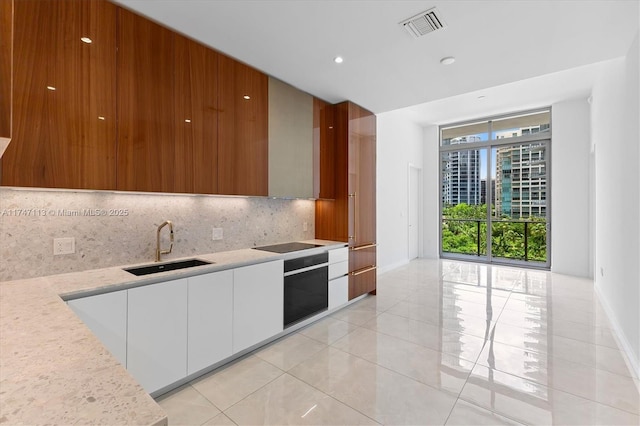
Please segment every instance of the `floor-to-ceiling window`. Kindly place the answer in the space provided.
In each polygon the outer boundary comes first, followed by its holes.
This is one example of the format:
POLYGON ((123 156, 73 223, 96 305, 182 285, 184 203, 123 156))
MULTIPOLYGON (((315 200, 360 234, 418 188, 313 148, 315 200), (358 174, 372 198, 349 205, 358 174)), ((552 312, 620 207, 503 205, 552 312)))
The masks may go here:
POLYGON ((550 252, 550 172, 551 115, 549 109, 545 109, 440 126, 441 192, 441 236, 440 253, 443 258, 470 259, 495 263, 516 264, 549 268, 550 252))

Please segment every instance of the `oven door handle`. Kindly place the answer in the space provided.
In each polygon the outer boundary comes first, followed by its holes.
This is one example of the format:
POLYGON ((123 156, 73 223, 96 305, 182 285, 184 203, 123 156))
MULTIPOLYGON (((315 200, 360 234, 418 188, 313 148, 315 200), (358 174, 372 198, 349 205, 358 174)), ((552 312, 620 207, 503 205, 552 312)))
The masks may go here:
POLYGON ((294 270, 287 272, 284 273, 284 277, 286 277, 306 272, 325 267, 328 267, 328 262, 327 262, 325 263, 324 263, 294 270))

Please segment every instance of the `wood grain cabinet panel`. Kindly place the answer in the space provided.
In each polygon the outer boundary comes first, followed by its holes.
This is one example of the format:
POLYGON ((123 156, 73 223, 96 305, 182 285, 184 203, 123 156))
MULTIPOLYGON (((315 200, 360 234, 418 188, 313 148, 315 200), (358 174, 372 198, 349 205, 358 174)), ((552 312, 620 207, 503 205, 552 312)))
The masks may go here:
POLYGON ((223 55, 220 55, 219 70, 219 85, 218 148, 218 192, 222 194, 267 196, 268 191, 268 79, 266 75, 252 68, 223 55))
POLYGON ((174 32, 121 8, 118 11, 118 79, 117 102, 119 125, 117 161, 117 186, 118 190, 165 192, 173 192, 175 187, 175 165, 176 159, 174 113, 174 32))
POLYGON ((349 144, 350 160, 349 165, 350 169, 349 178, 350 193, 354 204, 353 221, 350 233, 355 247, 376 243, 376 120, 375 115, 354 104, 349 104, 349 144))
POLYGON ((13 0, 2 0, 0 3, 0 137, 10 138, 11 133, 11 83, 13 32, 13 0))
POLYGON ((335 149, 334 114, 334 109, 333 105, 314 97, 313 110, 313 127, 314 149, 314 197, 318 199, 335 199, 335 149))
POLYGON ((376 119, 374 114, 350 102, 344 102, 333 106, 333 125, 335 134, 334 147, 334 200, 317 200, 316 205, 316 238, 349 242, 350 251, 349 262, 349 300, 368 292, 375 292, 376 284, 376 195, 376 119))
POLYGON ((218 191, 217 161, 218 153, 217 130, 218 122, 217 99, 219 87, 218 82, 218 66, 220 54, 196 42, 176 34, 175 39, 175 155, 175 192, 214 194, 218 191))
POLYGON ((115 189, 116 117, 115 110, 116 6, 106 1, 98 0, 41 0, 37 1, 14 0, 13 74, 13 118, 12 141, 2 160, 2 185, 36 187, 102 189, 115 189), (81 37, 88 37, 92 43, 81 42, 81 37))

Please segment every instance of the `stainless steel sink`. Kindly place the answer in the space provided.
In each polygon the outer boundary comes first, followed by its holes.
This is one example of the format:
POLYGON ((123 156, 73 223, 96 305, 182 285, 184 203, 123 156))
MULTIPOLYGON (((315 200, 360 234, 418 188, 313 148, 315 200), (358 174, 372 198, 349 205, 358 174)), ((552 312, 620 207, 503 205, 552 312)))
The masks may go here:
POLYGON ((159 263, 137 267, 125 268, 123 270, 137 276, 159 273, 175 270, 182 269, 211 264, 214 263, 196 259, 188 259, 188 260, 173 262, 159 263))

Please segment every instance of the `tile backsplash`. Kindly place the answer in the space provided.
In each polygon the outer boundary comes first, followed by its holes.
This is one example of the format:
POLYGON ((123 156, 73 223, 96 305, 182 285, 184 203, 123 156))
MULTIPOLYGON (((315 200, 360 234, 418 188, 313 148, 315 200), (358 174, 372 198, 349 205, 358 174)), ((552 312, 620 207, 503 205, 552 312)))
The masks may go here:
MULTIPOLYGON (((174 223, 175 240, 173 253, 162 256, 164 260, 296 240, 314 239, 315 202, 308 200, 290 200, 261 197, 238 197, 124 193, 96 191, 44 190, 0 188, 0 281, 5 281, 114 266, 154 261, 156 242, 156 228, 166 219, 174 223), (53 255, 53 239, 73 236, 75 240, 75 254, 53 255), (223 228, 223 239, 214 241, 212 237, 213 228, 223 228)), ((168 245, 167 228, 163 232, 163 247, 168 245)))

